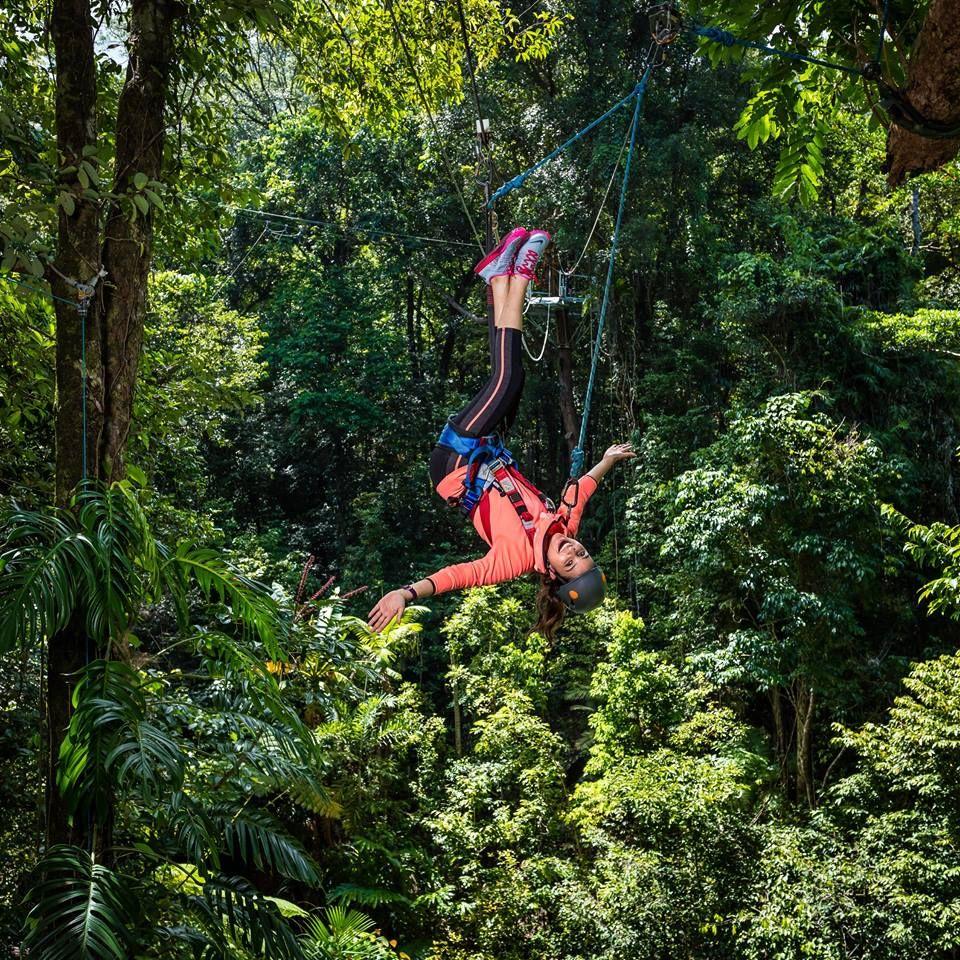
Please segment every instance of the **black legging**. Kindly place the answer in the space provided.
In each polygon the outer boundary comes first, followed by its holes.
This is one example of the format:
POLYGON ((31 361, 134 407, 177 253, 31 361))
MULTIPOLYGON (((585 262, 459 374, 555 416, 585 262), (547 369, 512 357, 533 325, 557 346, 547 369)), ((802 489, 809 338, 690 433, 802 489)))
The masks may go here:
MULTIPOLYGON (((491 372, 489 379, 480 390, 451 421, 466 436, 475 437, 494 433, 501 425, 504 432, 511 426, 516 416, 525 378, 522 362, 522 335, 519 329, 495 327, 491 318, 489 325, 489 337, 491 372)), ((434 488, 448 474, 463 464, 464 458, 448 447, 436 445, 431 453, 430 474, 434 488)))

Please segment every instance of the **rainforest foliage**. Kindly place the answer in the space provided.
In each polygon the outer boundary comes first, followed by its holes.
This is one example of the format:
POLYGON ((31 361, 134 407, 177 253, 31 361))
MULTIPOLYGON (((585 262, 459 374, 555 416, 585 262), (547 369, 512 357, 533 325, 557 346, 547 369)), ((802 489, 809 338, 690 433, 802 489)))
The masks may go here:
MULTIPOLYGON (((518 582, 437 598, 378 635, 362 619, 380 593, 480 552, 474 533, 432 493, 426 462, 440 425, 486 378, 485 294, 473 275, 488 158, 475 152, 476 105, 491 122, 496 185, 525 168, 632 89, 650 45, 646 8, 624 0, 542 0, 513 10, 496 2, 54 3, 93 19, 97 106, 95 146, 71 167, 58 149, 54 61, 70 44, 31 3, 6 4, 0 17, 0 950, 34 958, 269 958, 461 960, 832 960, 960 957, 960 225, 960 181, 952 158, 912 160, 866 80, 680 34, 653 71, 644 110, 599 365, 587 455, 632 439, 640 456, 606 478, 582 527, 612 589, 601 610, 568 621, 552 645, 531 630, 535 583, 518 582), (109 290, 89 315, 105 359, 68 352, 81 341, 73 290, 51 269, 68 220, 89 211, 105 251, 119 222, 145 224, 146 290, 109 290), (123 151, 127 46, 146 9, 175 6, 163 149, 154 172, 108 171, 123 151), (60 497, 71 426, 116 423, 115 318, 144 308, 124 456, 60 497), (76 640, 63 729, 49 709, 51 642, 76 640), (71 394, 81 355, 89 360, 89 395, 71 394), (895 171, 933 170, 901 185, 895 171)), ((616 178, 629 116, 615 116, 499 205, 499 226, 543 226, 555 234, 544 282, 573 267, 582 308, 527 313, 526 388, 508 444, 538 486, 559 493, 573 445, 566 402, 582 407, 616 207, 616 178)), ((698 11, 701 22, 857 67, 874 58, 884 4, 715 3, 698 11)), ((891 84, 923 79, 927 21, 951 12, 931 4, 891 3, 882 63, 891 84)))

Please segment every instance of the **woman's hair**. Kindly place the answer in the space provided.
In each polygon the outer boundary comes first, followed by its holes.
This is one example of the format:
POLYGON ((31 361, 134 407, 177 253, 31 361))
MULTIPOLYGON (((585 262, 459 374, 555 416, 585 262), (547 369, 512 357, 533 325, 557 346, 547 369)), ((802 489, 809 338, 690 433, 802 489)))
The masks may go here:
POLYGON ((566 610, 566 606, 556 593, 558 581, 552 579, 544 573, 540 577, 540 587, 536 598, 537 622, 531 627, 531 632, 540 632, 551 645, 556 633, 564 621, 566 610))

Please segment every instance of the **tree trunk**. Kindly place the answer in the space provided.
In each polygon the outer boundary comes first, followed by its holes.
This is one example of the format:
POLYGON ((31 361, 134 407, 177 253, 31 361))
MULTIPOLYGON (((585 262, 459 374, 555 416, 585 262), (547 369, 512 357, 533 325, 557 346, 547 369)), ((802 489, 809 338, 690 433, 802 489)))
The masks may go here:
MULTIPOLYGON (((85 318, 71 305, 55 300, 56 323, 55 500, 63 508, 84 473, 93 478, 99 477, 98 439, 102 431, 102 376, 98 302, 95 297, 85 318), (84 368, 86 375, 86 411, 84 407, 84 368)), ((57 146, 61 167, 79 167, 85 147, 97 141, 96 72, 89 0, 57 0, 51 11, 50 29, 55 51, 56 94, 55 115, 57 146)), ((87 640, 81 618, 75 615, 67 627, 50 638, 48 645, 45 707, 46 761, 46 844, 73 843, 86 848, 90 839, 87 822, 70 825, 69 814, 57 786, 58 757, 71 714, 72 677, 87 660, 87 640)), ((99 213, 96 203, 83 197, 83 189, 76 172, 61 177, 61 189, 72 194, 76 206, 72 215, 59 207, 57 253, 49 278, 53 295, 76 302, 77 290, 66 278, 87 283, 100 269, 100 236, 99 213)))
POLYGON ((816 796, 812 765, 812 750, 814 691, 804 679, 800 678, 795 683, 795 701, 797 732, 797 788, 798 798, 804 798, 811 809, 816 806, 816 796))
POLYGON ((420 380, 417 349, 416 328, 416 302, 413 276, 408 274, 406 280, 406 333, 411 379, 415 381, 420 380))
MULTIPOLYGON (((905 98, 920 114, 929 120, 953 125, 960 122, 960 0, 931 0, 926 17, 918 35, 908 66, 905 98)), ((894 124, 888 130, 886 162, 889 183, 895 187, 908 176, 936 170, 954 158, 960 149, 960 139, 937 139, 920 136, 894 124)))
MULTIPOLYGON (((79 310, 59 300, 54 301, 56 316, 56 410, 55 415, 56 459, 56 502, 63 507, 82 476, 84 455, 82 351, 81 344, 85 339, 87 386, 87 475, 99 476, 98 439, 102 430, 102 379, 98 297, 89 306, 85 332, 79 310)), ((61 165, 79 167, 84 147, 95 145, 98 136, 96 109, 96 72, 89 0, 57 0, 51 11, 51 33, 55 50, 56 95, 55 114, 57 147, 61 165)), ((98 207, 94 201, 85 198, 76 172, 61 177, 61 189, 74 197, 75 209, 71 216, 59 207, 57 253, 49 278, 53 295, 76 302, 78 292, 65 278, 88 282, 100 270, 100 236, 98 207)))
POLYGON ((775 748, 781 785, 786 788, 789 779, 786 768, 787 741, 783 707, 783 697, 779 686, 773 686, 770 691, 770 700, 775 733, 775 748))
POLYGON ((911 207, 911 221, 913 241, 911 249, 911 253, 915 256, 919 255, 921 249, 922 239, 922 229, 920 215, 920 190, 918 182, 914 182, 912 190, 911 207))
MULTIPOLYGON (((107 222, 103 261, 108 272, 104 314, 104 432, 100 446, 105 475, 112 480, 124 477, 124 455, 132 419, 135 384, 143 337, 148 276, 152 253, 153 209, 130 220, 130 210, 114 207, 107 222)), ((122 193, 133 188, 135 173, 141 172, 151 179, 160 178, 165 137, 165 108, 172 57, 172 21, 184 8, 170 0, 134 0, 131 13, 127 76, 118 104, 114 192, 122 193)))
POLYGON ((457 756, 461 757, 463 753, 462 734, 462 721, 459 696, 458 682, 455 678, 451 683, 452 694, 454 725, 455 751, 457 756))

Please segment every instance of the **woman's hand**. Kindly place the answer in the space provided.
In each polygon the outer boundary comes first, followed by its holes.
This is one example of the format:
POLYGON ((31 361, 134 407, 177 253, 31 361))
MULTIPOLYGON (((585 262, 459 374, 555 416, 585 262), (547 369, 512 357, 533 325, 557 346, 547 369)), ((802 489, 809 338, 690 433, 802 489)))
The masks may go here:
POLYGON ((395 619, 399 620, 405 609, 407 601, 407 596, 403 590, 398 589, 387 593, 380 600, 371 610, 368 615, 368 624, 370 628, 377 632, 381 631, 395 619))
POLYGON ((607 449, 602 459, 589 471, 588 476, 592 477, 598 484, 614 465, 624 460, 632 459, 637 456, 632 444, 628 442, 613 445, 607 449))
POLYGON ((616 444, 608 448, 604 455, 603 459, 612 464, 625 460, 635 458, 637 454, 633 447, 632 443, 624 443, 616 444))

